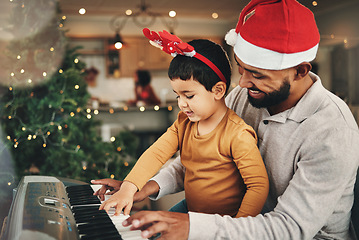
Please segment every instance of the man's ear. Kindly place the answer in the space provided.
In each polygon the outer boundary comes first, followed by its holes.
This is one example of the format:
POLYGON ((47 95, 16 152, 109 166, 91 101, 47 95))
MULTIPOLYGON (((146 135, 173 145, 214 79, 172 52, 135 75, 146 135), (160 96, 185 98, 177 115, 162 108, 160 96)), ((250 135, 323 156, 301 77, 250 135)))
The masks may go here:
POLYGON ((305 77, 309 72, 312 68, 311 64, 308 62, 304 62, 300 64, 295 67, 296 69, 296 75, 295 79, 298 80, 305 77))
POLYGON ((215 94, 215 98, 218 100, 224 97, 224 96, 226 92, 226 84, 224 82, 220 81, 221 82, 217 82, 212 88, 212 92, 215 94))

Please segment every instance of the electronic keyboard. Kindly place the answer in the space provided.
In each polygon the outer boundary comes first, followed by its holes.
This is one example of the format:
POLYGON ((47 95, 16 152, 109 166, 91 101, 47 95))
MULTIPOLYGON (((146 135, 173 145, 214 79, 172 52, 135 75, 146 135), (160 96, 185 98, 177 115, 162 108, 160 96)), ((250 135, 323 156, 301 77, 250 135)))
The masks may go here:
POLYGON ((93 186, 79 181, 69 179, 46 176, 24 176, 14 191, 14 197, 6 222, 5 230, 1 240, 16 240, 20 239, 33 240, 67 239, 72 240, 138 240, 143 239, 140 231, 130 231, 128 227, 123 227, 122 222, 128 217, 122 214, 118 216, 114 216, 115 210, 113 207, 108 213, 104 210, 98 210, 101 203, 98 197, 93 195, 94 191, 93 186))

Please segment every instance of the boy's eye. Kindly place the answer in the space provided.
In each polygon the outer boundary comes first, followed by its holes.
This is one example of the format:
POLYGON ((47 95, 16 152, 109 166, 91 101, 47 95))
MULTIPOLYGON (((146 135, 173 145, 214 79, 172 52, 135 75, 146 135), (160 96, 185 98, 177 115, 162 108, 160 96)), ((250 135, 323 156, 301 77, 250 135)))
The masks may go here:
POLYGON ((191 96, 186 96, 187 99, 191 99, 195 96, 193 95, 189 95, 191 96))

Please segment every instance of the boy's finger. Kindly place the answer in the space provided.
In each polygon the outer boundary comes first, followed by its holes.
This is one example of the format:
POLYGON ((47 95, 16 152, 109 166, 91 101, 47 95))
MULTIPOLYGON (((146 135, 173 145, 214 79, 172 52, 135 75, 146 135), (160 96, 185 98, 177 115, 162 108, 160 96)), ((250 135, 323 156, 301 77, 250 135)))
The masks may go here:
POLYGON ((124 215, 129 215, 132 207, 132 204, 128 203, 130 204, 127 204, 123 211, 124 211, 124 215))

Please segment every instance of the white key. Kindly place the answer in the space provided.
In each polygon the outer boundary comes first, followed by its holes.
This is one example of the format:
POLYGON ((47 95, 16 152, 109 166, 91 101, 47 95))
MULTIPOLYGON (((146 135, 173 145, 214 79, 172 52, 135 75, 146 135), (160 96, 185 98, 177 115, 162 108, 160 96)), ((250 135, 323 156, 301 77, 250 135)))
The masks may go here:
POLYGON ((115 209, 114 208, 110 208, 108 213, 111 220, 114 224, 116 228, 120 234, 123 239, 124 240, 138 240, 143 239, 141 236, 141 231, 139 230, 131 231, 129 226, 126 227, 122 225, 122 222, 128 218, 130 216, 128 215, 121 214, 117 216, 114 215, 115 211, 115 209))

